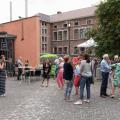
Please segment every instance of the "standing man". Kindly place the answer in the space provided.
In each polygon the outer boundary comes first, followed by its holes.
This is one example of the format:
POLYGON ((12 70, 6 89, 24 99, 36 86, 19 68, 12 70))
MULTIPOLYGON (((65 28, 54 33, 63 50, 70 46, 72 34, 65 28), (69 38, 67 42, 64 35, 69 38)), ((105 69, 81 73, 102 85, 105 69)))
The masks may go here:
POLYGON ((103 60, 101 62, 100 67, 102 75, 102 80, 100 92, 100 97, 104 98, 109 96, 107 93, 107 89, 108 81, 109 73, 111 69, 110 65, 109 67, 110 62, 108 54, 104 54, 103 56, 103 60))

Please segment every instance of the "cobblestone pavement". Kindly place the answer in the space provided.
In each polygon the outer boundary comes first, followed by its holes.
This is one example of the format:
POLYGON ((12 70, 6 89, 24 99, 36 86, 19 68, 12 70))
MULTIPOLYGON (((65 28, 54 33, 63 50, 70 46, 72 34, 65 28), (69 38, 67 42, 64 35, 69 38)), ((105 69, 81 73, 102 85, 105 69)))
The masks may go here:
MULTIPOLYGON (((7 80, 7 84, 6 89, 7 87, 6 97, 0 97, 0 120, 120 120, 120 102, 118 99, 117 93, 116 92, 116 97, 115 99, 107 98, 100 98, 99 96, 99 92, 100 82, 96 82, 95 85, 91 86, 92 88, 92 96, 91 103, 85 103, 82 105, 74 105, 73 102, 65 102, 63 97, 64 91, 57 88, 57 86, 54 80, 50 80, 50 86, 48 87, 41 87, 41 81, 32 81, 29 85, 26 81, 21 83, 14 78, 10 78, 7 80)), ((74 91, 72 91, 72 98, 75 102, 76 98, 74 96, 74 91)))

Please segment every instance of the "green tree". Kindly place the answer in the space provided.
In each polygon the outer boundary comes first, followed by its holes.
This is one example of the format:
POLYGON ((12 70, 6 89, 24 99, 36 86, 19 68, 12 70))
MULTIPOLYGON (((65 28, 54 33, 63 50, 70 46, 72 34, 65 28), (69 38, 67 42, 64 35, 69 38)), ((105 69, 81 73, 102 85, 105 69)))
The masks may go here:
POLYGON ((97 41, 98 46, 96 50, 97 55, 101 56, 102 54, 107 53, 111 55, 118 54, 120 55, 120 8, 119 10, 120 4, 120 0, 106 0, 105 2, 101 2, 97 9, 96 13, 98 25, 99 26, 95 29, 91 30, 89 34, 97 41))

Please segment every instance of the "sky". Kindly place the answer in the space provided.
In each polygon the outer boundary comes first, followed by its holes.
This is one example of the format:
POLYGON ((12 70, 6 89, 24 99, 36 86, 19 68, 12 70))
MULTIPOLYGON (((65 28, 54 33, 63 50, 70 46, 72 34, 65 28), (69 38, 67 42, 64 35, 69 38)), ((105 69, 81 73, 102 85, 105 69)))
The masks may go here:
MULTIPOLYGON (((40 12, 41 13, 48 14, 46 15, 56 14, 58 10, 59 11, 64 12, 73 10, 87 7, 93 6, 97 4, 100 4, 98 3, 102 0, 27 0, 28 2, 28 17, 32 16, 40 12)), ((0 23, 2 23, 9 22, 10 20, 10 1, 12 2, 12 20, 17 20, 19 16, 20 16, 24 18, 25 16, 25 0, 4 0, 0 0, 0 23)))

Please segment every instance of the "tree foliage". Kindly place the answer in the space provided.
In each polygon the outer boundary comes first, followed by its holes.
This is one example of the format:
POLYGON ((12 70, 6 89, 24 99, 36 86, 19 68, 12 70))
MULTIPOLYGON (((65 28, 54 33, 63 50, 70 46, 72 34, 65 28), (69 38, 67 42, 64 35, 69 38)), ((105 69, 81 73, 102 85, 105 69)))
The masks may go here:
POLYGON ((97 28, 92 30, 90 33, 92 37, 94 37, 97 42, 98 46, 96 53, 100 56, 105 53, 112 54, 110 55, 119 54, 120 56, 120 8, 119 10, 120 4, 120 0, 106 0, 106 2, 101 2, 97 9, 96 14, 97 18, 98 26, 97 28))

